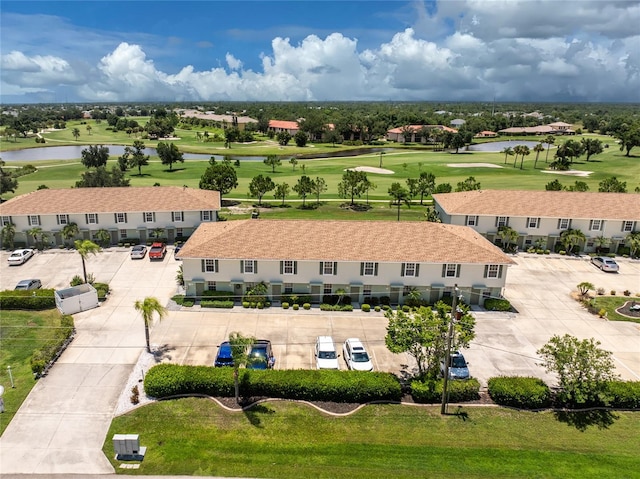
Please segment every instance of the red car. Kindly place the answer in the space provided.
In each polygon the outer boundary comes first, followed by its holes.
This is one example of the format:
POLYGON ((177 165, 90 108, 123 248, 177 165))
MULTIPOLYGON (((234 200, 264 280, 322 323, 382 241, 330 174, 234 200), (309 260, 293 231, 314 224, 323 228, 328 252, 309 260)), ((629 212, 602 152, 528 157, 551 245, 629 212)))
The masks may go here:
POLYGON ((156 242, 151 245, 148 254, 149 260, 163 260, 166 254, 166 246, 164 243, 156 242))

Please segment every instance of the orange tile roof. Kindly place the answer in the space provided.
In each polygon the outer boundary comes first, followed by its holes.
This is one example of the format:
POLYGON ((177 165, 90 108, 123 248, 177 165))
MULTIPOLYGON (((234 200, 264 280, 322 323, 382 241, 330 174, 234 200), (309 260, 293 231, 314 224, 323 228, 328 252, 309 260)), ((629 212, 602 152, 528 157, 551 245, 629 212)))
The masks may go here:
POLYGON ((291 130, 298 130, 299 126, 297 122, 295 121, 273 120, 269 120, 269 128, 275 128, 291 130))
POLYGON ((504 216, 563 218, 640 220, 640 195, 627 193, 576 192, 562 191, 528 191, 506 190, 477 190, 475 191, 450 193, 433 195, 434 200, 449 214, 504 216))
POLYGON ((270 220, 241 220, 201 224, 184 246, 178 256, 184 258, 257 259, 280 260, 321 260, 401 262, 406 261, 436 263, 513 264, 512 260, 477 232, 467 227, 425 222, 270 220))
POLYGON ((220 192, 190 188, 171 186, 165 187, 129 187, 95 188, 45 189, 18 196, 0 204, 0 215, 51 214, 90 213, 115 212, 174 211, 220 210, 220 192))

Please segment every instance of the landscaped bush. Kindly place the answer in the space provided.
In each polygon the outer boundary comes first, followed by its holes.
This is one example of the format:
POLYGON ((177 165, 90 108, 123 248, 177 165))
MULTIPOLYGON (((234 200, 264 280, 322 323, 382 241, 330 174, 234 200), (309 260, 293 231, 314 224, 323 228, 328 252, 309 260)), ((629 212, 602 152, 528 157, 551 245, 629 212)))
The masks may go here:
POLYGON ((232 301, 210 300, 202 300, 200 303, 201 307, 206 308, 233 308, 234 306, 234 302, 232 301))
POLYGON ((607 391, 610 397, 610 401, 609 405, 616 408, 633 409, 640 409, 640 381, 612 381, 608 383, 607 391))
POLYGON ((510 302, 508 300, 504 299, 491 298, 487 298, 484 302, 485 309, 492 311, 509 311, 511 308, 510 302))
POLYGON ((81 284, 84 284, 84 279, 78 275, 75 275, 70 282, 70 286, 73 287, 77 286, 81 284))
POLYGON ((295 311, 299 310, 299 304, 295 303, 294 305, 293 303, 293 310, 297 310, 295 311))
POLYGON ((540 379, 531 377, 519 377, 494 377, 489 379, 488 384, 488 391, 493 401, 501 405, 525 409, 541 409, 551 406, 551 392, 548 386, 540 379))
MULTIPOLYGON (((389 373, 374 372, 317 370, 250 370, 242 369, 240 373, 241 392, 242 396, 264 396, 277 398, 345 402, 365 402, 377 400, 398 401, 403 394, 397 377, 389 373)), ((233 368, 214 368, 202 366, 185 366, 173 364, 162 364, 152 368, 145 377, 144 386, 146 392, 150 397, 161 398, 177 395, 200 394, 229 397, 234 396, 233 368)))
POLYGON ((93 287, 96 289, 98 296, 99 301, 104 301, 109 293, 110 291, 109 285, 105 283, 93 283, 93 287))
POLYGON ((202 296, 204 298, 216 297, 216 300, 223 301, 233 301, 234 299, 233 293, 224 291, 210 291, 206 290, 208 291, 203 291, 202 296))
POLYGON ((173 301, 177 304, 179 305, 183 305, 184 302, 186 298, 185 299, 185 295, 175 295, 170 299, 173 301))
POLYGON ((182 303, 182 306, 186 307, 190 307, 194 306, 195 303, 194 300, 190 299, 184 299, 182 303))
POLYGON ((282 308, 285 309, 289 309, 289 305, 290 306, 288 302, 283 302, 282 304, 282 308))
POLYGON ((364 312, 370 312, 371 306, 368 304, 362 304, 361 306, 361 310, 364 312))
MULTIPOLYGON (((437 403, 442 400, 443 384, 443 379, 429 379, 425 380, 414 380, 411 384, 411 394, 415 402, 420 403, 437 403)), ((480 385, 477 379, 472 378, 467 380, 452 380, 448 381, 449 402, 461 402, 479 399, 479 391, 480 385)))
POLYGON ((0 310, 41 310, 56 308, 54 293, 54 289, 40 289, 38 290, 8 290, 0 292, 0 310))
POLYGON ((289 294, 281 295, 281 301, 289 303, 290 305, 297 304, 311 303, 313 298, 309 295, 300 295, 293 293, 295 294, 289 294))
POLYGON ((322 303, 330 304, 335 305, 340 305, 351 304, 351 297, 348 295, 326 294, 328 295, 323 295, 322 299, 322 303))
POLYGON ((381 310, 380 306, 378 305, 377 304, 374 308, 375 312, 380 312, 381 310))
POLYGON ((36 377, 40 377, 51 364, 56 360, 59 355, 66 347, 71 340, 75 330, 73 318, 71 315, 62 315, 60 322, 60 326, 55 333, 55 337, 40 348, 34 351, 31 358, 31 368, 36 377))
POLYGON ((248 308, 250 307, 250 303, 247 301, 243 301, 242 304, 243 308, 248 308))
POLYGON ((305 303, 304 302, 303 307, 306 310, 310 310, 311 306, 311 304, 309 303, 305 303))
POLYGON ((323 311, 353 311, 353 306, 350 304, 341 305, 329 304, 324 304, 324 303, 320 305, 320 310, 323 311))

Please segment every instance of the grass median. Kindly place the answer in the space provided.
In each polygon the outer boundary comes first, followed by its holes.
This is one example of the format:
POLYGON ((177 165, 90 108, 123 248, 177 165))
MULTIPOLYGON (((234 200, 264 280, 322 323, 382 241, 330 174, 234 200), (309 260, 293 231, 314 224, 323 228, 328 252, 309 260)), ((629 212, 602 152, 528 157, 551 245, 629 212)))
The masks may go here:
POLYGON ((454 477, 495 478, 567 478, 640 477, 637 467, 637 452, 640 447, 640 416, 634 413, 620 412, 568 419, 549 412, 540 413, 520 412, 498 408, 461 408, 456 415, 440 416, 438 407, 414 407, 394 405, 371 405, 347 417, 329 417, 308 406, 287 402, 267 402, 241 413, 227 412, 208 399, 189 398, 154 403, 113 420, 103 450, 118 472, 130 474, 213 475, 237 477, 367 479, 377 478, 454 477), (139 433, 141 445, 148 447, 146 456, 139 469, 119 469, 111 442, 112 434, 139 433))

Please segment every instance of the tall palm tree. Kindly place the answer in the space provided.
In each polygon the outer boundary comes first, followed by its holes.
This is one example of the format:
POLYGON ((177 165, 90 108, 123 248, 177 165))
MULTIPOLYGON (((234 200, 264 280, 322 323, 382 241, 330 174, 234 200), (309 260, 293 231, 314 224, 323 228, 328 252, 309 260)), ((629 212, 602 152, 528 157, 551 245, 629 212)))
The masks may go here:
POLYGON ((78 128, 74 128, 72 131, 72 135, 73 135, 76 141, 77 141, 79 136, 80 136, 80 130, 78 128))
POLYGON ((501 226, 498 230, 497 235, 501 240, 503 247, 503 251, 507 252, 511 250, 511 245, 517 242, 519 236, 517 231, 512 228, 508 226, 501 226))
POLYGON ((625 243, 629 245, 630 249, 630 256, 635 257, 640 251, 640 231, 635 231, 628 234, 625 239, 625 243))
POLYGON ((66 224, 62 229, 61 233, 62 239, 66 241, 65 242, 72 239, 79 234, 79 228, 77 224, 73 222, 66 224))
POLYGON ((81 257, 82 261, 84 282, 87 283, 87 277, 85 261, 89 254, 93 254, 94 255, 101 251, 100 246, 93 242, 89 240, 75 240, 74 245, 81 257))
POLYGON ((229 342, 231 349, 231 355, 233 359, 235 395, 236 403, 240 403, 239 386, 239 368, 248 364, 250 360, 248 351, 251 346, 256 340, 252 337, 247 337, 238 332, 232 332, 229 336, 229 342))
POLYGON ((411 202, 411 198, 408 190, 402 186, 399 182, 394 182, 388 190, 388 194, 392 197, 392 203, 397 203, 397 221, 400 221, 400 208, 402 203, 406 204, 410 207, 411 202))
POLYGON ((27 231, 27 235, 32 237, 34 242, 34 244, 37 248, 38 244, 38 239, 43 233, 43 232, 42 228, 38 226, 33 227, 27 231))
POLYGON ((560 240, 563 245, 566 249, 567 253, 572 254, 575 246, 579 246, 581 242, 585 242, 586 238, 585 234, 579 229, 569 229, 562 232, 560 236, 560 240))
POLYGON ((544 142, 548 144, 547 149, 545 160, 545 163, 549 162, 548 161, 548 156, 550 147, 555 143, 555 138, 553 135, 549 135, 545 138, 544 142))
POLYGON ((89 134, 89 136, 91 136, 91 132, 92 128, 91 125, 87 124, 86 129, 89 134))
POLYGON ((13 249, 14 245, 15 232, 16 230, 15 224, 11 223, 6 223, 3 227, 1 231, 2 245, 7 246, 11 249, 13 249))
POLYGON ((528 146, 524 145, 523 145, 521 149, 521 153, 522 157, 521 158, 520 168, 522 171, 523 167, 523 163, 525 156, 527 156, 529 155, 531 151, 528 146))
POLYGON ((506 165, 508 156, 512 156, 515 154, 513 149, 510 147, 506 147, 500 152, 505 154, 505 160, 504 162, 506 165))
POLYGON ((534 170, 536 167, 540 152, 544 151, 545 148, 544 147, 541 141, 540 143, 536 144, 536 146, 532 150, 536 152, 536 156, 534 164, 534 170))
POLYGON ((518 145, 514 147, 514 151, 515 155, 513 167, 515 168, 516 166, 517 160, 519 155, 523 153, 523 147, 520 145, 518 145))
POLYGON ((161 305, 157 298, 153 297, 146 297, 143 301, 137 300, 134 305, 135 309, 142 314, 145 328, 145 335, 147 352, 151 352, 150 346, 149 327, 153 319, 154 312, 158 314, 160 321, 167 315, 167 309, 161 305))

